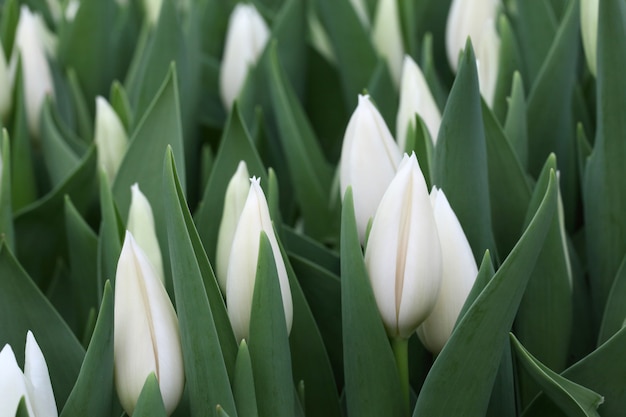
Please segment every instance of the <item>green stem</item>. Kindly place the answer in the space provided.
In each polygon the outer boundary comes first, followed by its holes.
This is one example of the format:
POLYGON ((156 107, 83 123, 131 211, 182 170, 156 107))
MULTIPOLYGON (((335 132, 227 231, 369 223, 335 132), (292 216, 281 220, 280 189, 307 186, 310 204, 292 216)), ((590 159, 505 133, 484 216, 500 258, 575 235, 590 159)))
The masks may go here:
POLYGON ((395 359, 398 372, 400 379, 401 387, 405 404, 406 415, 409 416, 410 400, 409 369, 408 366, 408 339, 402 338, 391 338, 391 344, 395 359))

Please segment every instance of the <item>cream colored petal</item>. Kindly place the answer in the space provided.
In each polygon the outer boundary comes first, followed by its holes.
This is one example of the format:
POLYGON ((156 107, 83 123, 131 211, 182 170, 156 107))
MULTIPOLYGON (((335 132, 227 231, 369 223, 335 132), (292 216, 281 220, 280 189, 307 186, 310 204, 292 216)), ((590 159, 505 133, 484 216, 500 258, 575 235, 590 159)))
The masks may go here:
POLYGON ((108 177, 110 182, 113 182, 127 149, 128 143, 128 137, 119 117, 107 100, 100 96, 96 97, 96 111, 94 140, 98 150, 98 163, 104 170, 108 177))
POLYGON ((26 397, 26 404, 29 415, 34 417, 33 409, 30 402, 25 378, 17 363, 14 353, 10 345, 6 344, 0 352, 0 417, 15 417, 19 402, 22 397, 26 397))
POLYGON ((373 43, 379 54, 383 56, 387 62, 393 82, 397 88, 400 84, 400 79, 402 68, 402 64, 404 53, 404 48, 401 30, 401 24, 397 0, 379 0, 372 30, 373 43))
POLYGON ((55 399, 47 365, 44 356, 31 331, 28 330, 25 348, 25 356, 24 375, 27 382, 27 386, 31 403, 33 408, 33 415, 37 417, 57 417, 58 413, 56 407, 55 399))

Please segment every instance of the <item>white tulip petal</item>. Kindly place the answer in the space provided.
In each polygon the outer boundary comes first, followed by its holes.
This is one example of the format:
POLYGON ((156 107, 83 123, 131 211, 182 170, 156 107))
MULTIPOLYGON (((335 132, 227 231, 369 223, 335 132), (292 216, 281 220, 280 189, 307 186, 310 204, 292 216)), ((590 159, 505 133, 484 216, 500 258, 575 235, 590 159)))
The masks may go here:
POLYGON ((119 167, 124 157, 128 144, 128 137, 119 117, 107 100, 100 96, 96 97, 96 111, 94 140, 98 150, 98 163, 104 170, 107 175, 110 182, 114 180, 119 167))
POLYGON ((584 51, 588 68, 595 77, 597 69, 597 44, 598 26, 599 4, 599 0, 581 0, 580 7, 581 31, 584 51))
POLYGON ((481 42, 478 46, 476 50, 477 67, 478 73, 480 91, 488 106, 492 108, 495 97, 495 93, 499 70, 499 62, 500 40, 495 27, 493 20, 488 20, 485 24, 481 38, 481 42))
POLYGON ((230 110, 244 83, 250 66, 254 65, 263 51, 270 36, 269 28, 254 6, 250 4, 239 3, 235 7, 230 17, 226 37, 220 73, 220 93, 225 109, 230 110))
POLYGON ((432 312, 418 329, 417 333, 425 347, 433 353, 439 353, 449 338, 451 334, 461 309, 475 281, 478 271, 472 250, 461 226, 443 191, 435 188, 431 191, 431 199, 440 241, 443 263, 442 284, 436 304, 432 312))
POLYGON ((162 0, 143 0, 143 4, 147 20, 150 24, 155 25, 158 21, 162 4, 162 0))
POLYGON ((360 240, 363 243, 368 222, 374 215, 384 193, 393 178, 402 155, 382 117, 370 100, 368 96, 359 95, 359 103, 348 124, 344 138, 342 148, 340 168, 340 177, 341 195, 343 196, 348 186, 352 187, 357 225, 360 240))
POLYGON ((30 416, 35 416, 30 402, 25 378, 18 364, 11 346, 6 344, 0 352, 0 417, 15 417, 20 398, 25 397, 27 409, 30 416))
POLYGON ((397 0, 379 0, 377 6, 376 14, 372 31, 373 43, 378 53, 384 57, 387 62, 392 80, 397 88, 400 84, 400 78, 404 53, 403 39, 402 38, 400 17, 399 13, 397 0))
POLYGON ((39 417, 58 417, 55 400, 48 369, 44 356, 31 331, 28 331, 25 348, 25 356, 24 375, 26 379, 29 396, 33 408, 34 416, 39 417))

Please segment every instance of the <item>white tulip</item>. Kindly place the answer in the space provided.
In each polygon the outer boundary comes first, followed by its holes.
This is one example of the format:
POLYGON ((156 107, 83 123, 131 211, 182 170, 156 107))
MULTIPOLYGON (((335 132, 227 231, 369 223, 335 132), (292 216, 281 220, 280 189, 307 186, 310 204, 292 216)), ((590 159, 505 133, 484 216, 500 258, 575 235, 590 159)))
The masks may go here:
POLYGON ((141 191, 138 184, 136 183, 131 186, 131 201, 128 218, 127 228, 134 238, 136 242, 146 254, 154 270, 162 283, 164 283, 164 272, 161 252, 156 232, 154 218, 150 203, 146 197, 141 191))
POLYGON ((401 28, 400 17, 397 0, 379 0, 372 30, 373 43, 378 52, 384 57, 387 62, 392 80, 396 86, 400 86, 400 80, 404 50, 401 28))
POLYGON ((11 71, 14 80, 18 55, 21 55, 21 64, 25 96, 27 119, 30 132, 33 136, 39 136, 39 117, 44 100, 47 95, 54 97, 54 84, 47 56, 53 54, 56 47, 56 41, 48 31, 40 15, 32 13, 27 6, 23 5, 20 10, 20 15, 15 36, 15 40, 11 62, 11 71))
POLYGON ((431 194, 431 199, 440 242, 443 264, 442 283, 437 302, 432 312, 417 330, 418 336, 426 348, 433 353, 438 354, 442 349, 451 334, 460 312, 475 281, 478 270, 471 248, 462 228, 443 191, 433 187, 431 194))
POLYGON ((468 35, 471 38, 474 49, 477 51, 481 44, 485 23, 490 20, 495 23, 497 8, 499 0, 453 0, 448 16, 446 26, 446 48, 449 64, 456 73, 458 62, 459 53, 464 50, 468 35))
POLYGON ((162 5, 162 0, 143 0, 143 5, 147 20, 150 24, 155 25, 157 24, 159 18, 160 12, 162 5))
POLYGON ((480 92, 489 107, 492 107, 495 97, 495 93, 499 70, 499 61, 500 39, 496 31, 494 21, 488 20, 484 26, 480 44, 476 50, 477 67, 480 92))
POLYGON ((233 104, 245 82, 248 73, 249 67, 254 65, 262 53, 270 36, 270 31, 262 17, 253 5, 240 3, 236 5, 230 17, 227 31, 223 57, 220 72, 220 93, 225 109, 230 110, 233 104))
POLYGON ((397 145, 382 117, 367 95, 360 95, 357 108, 352 115, 347 127, 343 141, 340 166, 340 184, 342 198, 348 186, 352 186, 355 210, 355 214, 360 241, 363 243, 368 222, 374 215, 382 197, 395 174, 398 164, 402 158, 402 154, 397 145))
POLYGON ((597 68, 597 42, 598 26, 599 4, 599 0, 581 0, 580 5, 581 32, 584 52, 589 70, 595 77, 597 68))
POLYGON ((226 286, 229 261, 234 234, 242 211, 250 189, 249 175, 245 161, 241 160, 235 173, 230 180, 226 190, 223 212, 218 235, 216 258, 216 267, 218 282, 223 293, 226 293, 226 286))
POLYGON ((5 121, 11 108, 12 98, 12 92, 10 75, 9 70, 5 56, 3 48, 0 47, 0 122, 5 121))
POLYGON ((128 144, 128 137, 120 119, 115 111, 104 97, 96 96, 96 111, 94 140, 98 150, 98 163, 104 170, 107 175, 110 182, 113 182, 126 151, 128 144))
POLYGON ((30 417, 58 417, 57 410, 46 361, 32 333, 28 330, 25 349, 25 364, 23 374, 18 365, 14 353, 9 344, 5 345, 0 353, 0 417, 14 417, 21 398, 25 398, 26 407, 30 417))
POLYGON ((419 114, 423 120, 430 134, 433 144, 436 144, 439 129, 441 122, 441 114, 422 72, 416 63, 410 56, 406 55, 404 59, 400 92, 400 101, 396 123, 397 139, 400 150, 404 150, 406 145, 406 136, 409 128, 415 129, 415 114, 419 114))
POLYGON ((365 262, 376 301, 389 337, 407 339, 426 318, 435 305, 440 286, 442 270, 441 249, 426 184, 415 155, 405 155, 397 173, 390 184, 381 201, 373 221, 365 253, 365 262))
POLYGON ((229 316, 237 341, 248 338, 252 303, 257 269, 261 231, 265 232, 270 242, 278 274, 287 328, 289 332, 292 324, 293 308, 289 282, 284 261, 274 232, 267 202, 258 178, 252 178, 249 192, 233 237, 232 247, 227 274, 226 293, 226 298, 229 316))
POLYGON ((172 414, 181 399, 184 385, 184 372, 178 320, 172 304, 162 283, 157 276, 147 256, 136 242, 131 233, 127 231, 116 271, 114 317, 114 364, 116 389, 121 404, 128 415, 132 414, 146 379, 151 373, 155 373, 167 413, 172 414))

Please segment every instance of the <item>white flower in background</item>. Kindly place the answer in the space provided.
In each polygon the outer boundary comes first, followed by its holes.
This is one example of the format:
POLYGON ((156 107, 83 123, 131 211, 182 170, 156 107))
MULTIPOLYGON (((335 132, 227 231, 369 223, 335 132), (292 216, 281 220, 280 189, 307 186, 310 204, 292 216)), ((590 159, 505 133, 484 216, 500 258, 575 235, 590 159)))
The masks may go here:
POLYGON ((233 104, 245 82, 249 68, 254 65, 262 53, 270 36, 270 31, 262 17, 253 5, 240 3, 235 6, 229 20, 220 73, 220 93, 225 109, 230 110, 233 104))
POLYGON ((103 168, 108 177, 109 181, 113 182, 126 151, 128 144, 128 137, 120 119, 115 111, 104 97, 96 96, 96 103, 95 131, 94 138, 98 151, 97 153, 99 166, 103 168))
POLYGON ((290 287, 284 261, 274 232, 266 199, 258 178, 252 178, 249 192, 233 237, 231 254, 227 273, 226 296, 228 313, 237 341, 248 338, 252 304, 258 260, 261 231, 265 232, 270 242, 278 274, 287 328, 290 332, 293 318, 293 308, 290 287))
POLYGON ((229 182, 226 191, 222 217, 218 234, 216 258, 216 269, 218 282, 223 293, 227 292, 226 291, 227 274, 233 239, 238 222, 249 193, 250 187, 250 178, 245 161, 241 160, 239 163, 236 171, 229 182))
POLYGON ((390 72, 392 80, 396 86, 400 86, 400 81, 404 51, 400 18, 397 0, 379 0, 378 3, 372 31, 373 43, 379 54, 383 56, 387 62, 390 72))
POLYGON ((78 0, 69 0, 66 5, 65 8, 64 15, 66 20, 69 21, 73 21, 75 18, 78 11, 80 7, 80 1, 78 0))
POLYGON ((434 308, 441 282, 442 264, 440 244, 434 217, 426 184, 415 155, 409 156, 405 154, 397 173, 390 184, 381 201, 373 221, 365 253, 365 262, 376 301, 389 337, 397 338, 408 338, 426 318, 434 308))
POLYGON ((158 21, 163 0, 142 0, 143 5, 145 14, 147 19, 150 24, 155 25, 158 21))
POLYGON ((436 144, 439 129, 441 122, 441 114, 422 72, 416 63, 410 56, 406 55, 404 59, 400 92, 400 102, 396 121, 397 139, 400 150, 404 150, 406 146, 406 137, 409 127, 415 129, 415 114, 419 114, 423 120, 430 134, 433 144, 436 144))
POLYGON ((355 214, 360 241, 363 243, 368 222, 374 215, 382 197, 395 174, 402 155, 382 117, 367 95, 359 95, 358 105, 351 117, 344 136, 341 155, 340 170, 340 183, 342 199, 348 186, 352 186, 355 210, 355 214))
POLYGON ((30 417, 58 417, 54 395, 45 358, 32 333, 28 331, 26 340, 24 373, 19 367, 13 351, 10 345, 5 345, 0 353, 0 417, 14 417, 21 398, 25 398, 26 407, 30 417))
POLYGON ((313 12, 307 13, 307 18, 312 46, 328 61, 336 65, 336 59, 330 39, 325 29, 319 20, 318 16, 313 12))
POLYGON ((146 197, 141 191, 138 184, 136 183, 131 186, 131 201, 128 218, 127 228, 134 238, 136 242, 146 254, 155 272, 163 284, 164 281, 164 272, 161 252, 156 232, 154 218, 150 203, 146 197))
POLYGON ((39 119, 43 101, 47 95, 54 97, 54 86, 51 72, 48 62, 47 55, 53 55, 56 48, 56 39, 47 29, 43 20, 39 14, 33 14, 27 6, 21 5, 20 14, 15 36, 15 40, 11 62, 12 84, 14 84, 18 53, 21 57, 21 65, 23 77, 27 117, 30 133, 37 137, 39 133, 39 119))
POLYGON ((598 24, 599 4, 599 0, 581 0, 580 5, 581 32, 586 61, 590 71, 595 77, 597 68, 597 44, 598 24))
POLYGON ((167 414, 172 414, 181 399, 184 385, 184 372, 178 320, 172 304, 164 287, 145 253, 135 241, 131 233, 127 231, 117 267, 115 285, 114 322, 114 357, 115 385, 120 402, 127 414, 132 415, 146 378, 152 373, 156 375, 167 414))
POLYGON ((370 24, 366 5, 364 0, 349 0, 355 12, 361 23, 365 28, 369 28, 370 24))
POLYGON ((10 75, 9 70, 3 49, 0 45, 0 121, 5 121, 11 109, 12 97, 12 92, 10 75))
POLYGON ((481 41, 476 50, 477 67, 480 91, 488 106, 492 107, 495 97, 495 93, 498 76, 499 64, 500 39, 495 28, 495 24, 492 20, 488 20, 484 26, 481 41))
POLYGON ((417 330, 417 334, 426 348, 433 353, 437 354, 441 351, 451 334, 459 314, 475 281, 478 270, 471 248, 462 228, 443 191, 433 187, 430 196, 441 246, 442 266, 442 284, 436 304, 432 312, 417 330))

